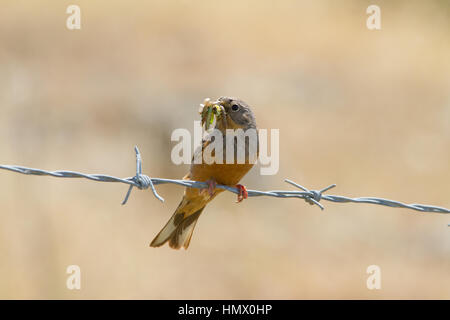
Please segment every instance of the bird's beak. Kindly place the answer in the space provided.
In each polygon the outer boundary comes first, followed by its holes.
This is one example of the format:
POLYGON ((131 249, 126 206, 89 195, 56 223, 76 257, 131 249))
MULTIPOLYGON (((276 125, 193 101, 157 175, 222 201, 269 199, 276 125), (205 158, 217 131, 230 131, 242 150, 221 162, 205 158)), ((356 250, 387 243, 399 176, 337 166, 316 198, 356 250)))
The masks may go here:
POLYGON ((223 128, 227 128, 227 114, 225 110, 224 103, 222 100, 218 99, 213 103, 216 105, 220 108, 220 114, 221 114, 220 118, 221 124, 223 128))

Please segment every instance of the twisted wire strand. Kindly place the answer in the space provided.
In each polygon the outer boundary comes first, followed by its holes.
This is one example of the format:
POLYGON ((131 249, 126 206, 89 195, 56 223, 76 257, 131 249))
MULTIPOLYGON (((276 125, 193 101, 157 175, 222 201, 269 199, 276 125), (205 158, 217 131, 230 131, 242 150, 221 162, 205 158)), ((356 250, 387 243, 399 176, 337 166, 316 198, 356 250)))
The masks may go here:
MULTIPOLYGON (((136 173, 135 177, 119 178, 113 176, 100 174, 87 174, 71 171, 60 170, 56 171, 49 171, 13 165, 0 165, 1 169, 28 175, 51 176, 61 178, 83 178, 95 181, 104 182, 116 182, 128 184, 129 188, 123 201, 122 205, 126 204, 133 188, 136 187, 141 190, 150 188, 157 199, 163 202, 165 201, 157 192, 155 186, 161 184, 174 184, 194 188, 208 188, 208 184, 204 182, 186 180, 182 180, 158 178, 151 178, 146 175, 142 174, 142 159, 138 147, 135 147, 136 159, 136 173)), ((373 197, 365 197, 351 198, 343 196, 333 195, 325 195, 323 193, 337 186, 334 184, 319 190, 310 190, 286 178, 286 182, 302 190, 303 191, 289 190, 273 190, 269 191, 247 190, 249 197, 267 196, 281 198, 298 198, 303 199, 308 203, 312 205, 316 205, 323 210, 324 208, 320 201, 324 200, 339 203, 363 203, 387 206, 397 208, 404 208, 422 212, 429 212, 445 214, 450 213, 450 210, 445 208, 436 206, 419 204, 407 204, 397 201, 373 197)), ((216 188, 223 189, 239 195, 239 189, 224 185, 216 185, 216 188)))

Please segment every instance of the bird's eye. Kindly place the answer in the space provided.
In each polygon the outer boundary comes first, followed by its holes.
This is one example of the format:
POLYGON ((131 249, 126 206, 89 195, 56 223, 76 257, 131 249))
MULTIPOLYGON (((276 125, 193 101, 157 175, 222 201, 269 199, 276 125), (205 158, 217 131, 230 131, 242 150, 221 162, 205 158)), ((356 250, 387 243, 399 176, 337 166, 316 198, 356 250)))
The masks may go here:
POLYGON ((235 112, 239 110, 239 106, 237 104, 233 104, 231 108, 232 111, 235 112))

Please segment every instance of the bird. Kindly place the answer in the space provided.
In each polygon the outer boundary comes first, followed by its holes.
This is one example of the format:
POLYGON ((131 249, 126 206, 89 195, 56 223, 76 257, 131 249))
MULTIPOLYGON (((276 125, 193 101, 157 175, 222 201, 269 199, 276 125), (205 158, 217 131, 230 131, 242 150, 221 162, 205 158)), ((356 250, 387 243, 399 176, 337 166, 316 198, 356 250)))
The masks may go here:
MULTIPOLYGON (((170 219, 149 245, 151 247, 160 247, 167 242, 172 249, 188 248, 190 243, 195 226, 206 205, 224 190, 216 188, 217 184, 225 185, 238 188, 239 193, 236 202, 240 202, 248 197, 246 187, 238 183, 253 166, 259 154, 258 132, 255 117, 249 105, 240 99, 231 97, 221 97, 214 103, 222 111, 220 117, 216 118, 214 129, 221 132, 223 139, 222 143, 223 154, 211 152, 214 161, 209 163, 192 161, 189 172, 182 179, 208 183, 208 189, 190 188, 186 187, 181 201, 170 219), (231 162, 226 160, 227 146, 227 137, 230 133, 230 129, 234 131, 241 128, 244 132, 254 131, 256 135, 247 139, 245 137, 239 142, 242 137, 233 136, 232 144, 234 157, 231 162), (245 148, 245 161, 238 161, 239 148, 245 148), (222 161, 218 160, 222 157, 222 161)), ((207 135, 200 146, 194 151, 193 161, 198 156, 203 156, 206 147, 215 139, 207 135)))

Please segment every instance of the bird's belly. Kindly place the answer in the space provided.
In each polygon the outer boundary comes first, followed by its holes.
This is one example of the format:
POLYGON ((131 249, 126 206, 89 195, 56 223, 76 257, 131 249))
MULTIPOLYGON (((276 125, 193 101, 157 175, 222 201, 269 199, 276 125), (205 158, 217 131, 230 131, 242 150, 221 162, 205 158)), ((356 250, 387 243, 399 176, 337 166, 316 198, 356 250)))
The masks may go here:
POLYGON ((210 164, 201 163, 203 164, 193 164, 191 168, 190 176, 190 180, 199 181, 205 181, 211 179, 215 180, 218 184, 227 185, 236 185, 242 178, 253 166, 253 164, 218 164, 214 163, 209 165, 210 164))

